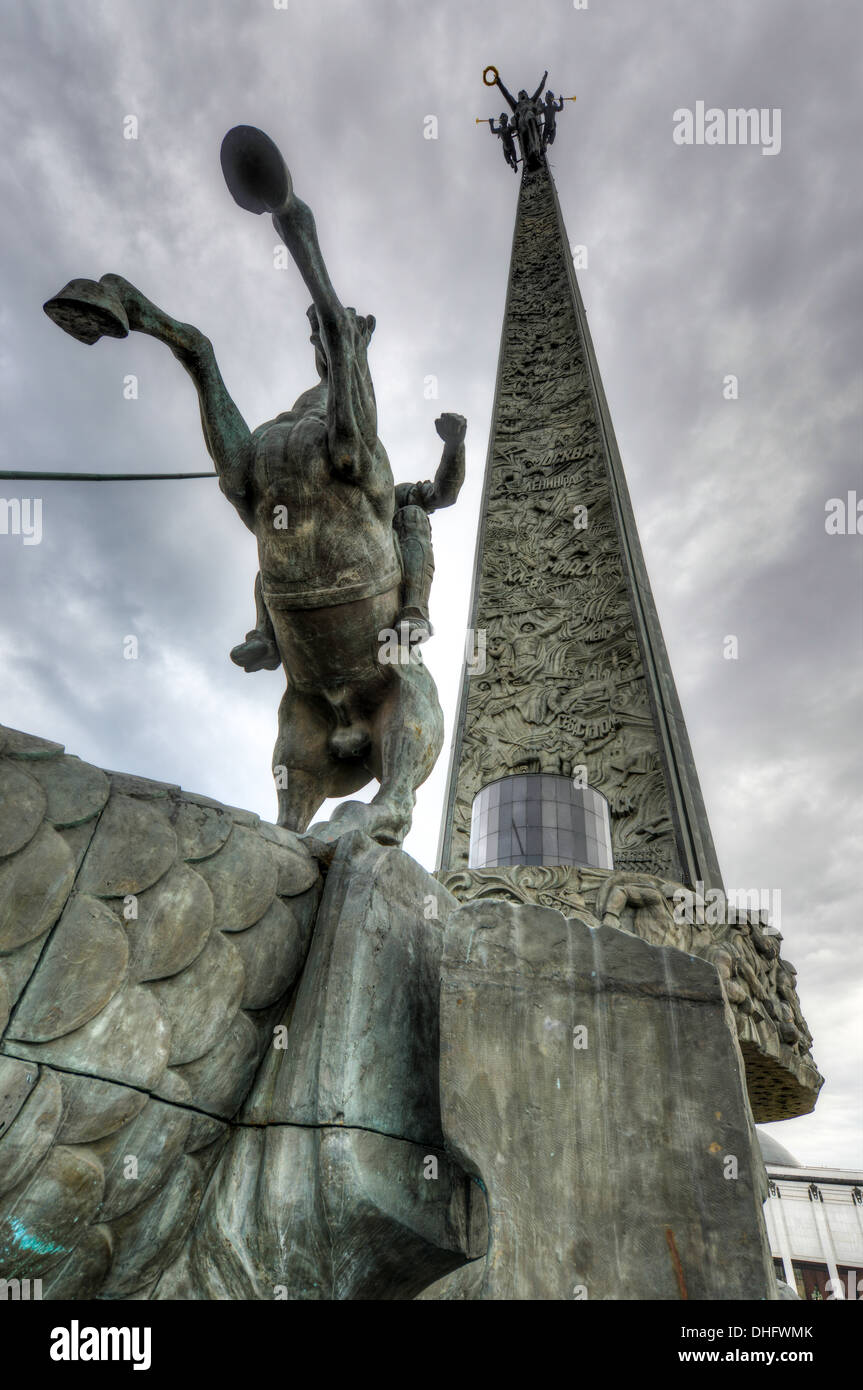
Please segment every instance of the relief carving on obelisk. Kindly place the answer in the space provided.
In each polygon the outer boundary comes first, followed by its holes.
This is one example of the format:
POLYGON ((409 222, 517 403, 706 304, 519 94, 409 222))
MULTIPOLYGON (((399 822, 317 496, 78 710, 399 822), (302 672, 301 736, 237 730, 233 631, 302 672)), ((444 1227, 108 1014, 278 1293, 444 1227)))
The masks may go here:
POLYGON ((548 173, 545 168, 523 175, 505 322, 474 627, 486 631, 486 669, 470 675, 453 824, 452 869, 467 864, 472 798, 489 780, 529 770, 578 777, 602 789, 610 802, 615 866, 674 876, 680 873, 672 816, 620 552, 606 461, 548 173))

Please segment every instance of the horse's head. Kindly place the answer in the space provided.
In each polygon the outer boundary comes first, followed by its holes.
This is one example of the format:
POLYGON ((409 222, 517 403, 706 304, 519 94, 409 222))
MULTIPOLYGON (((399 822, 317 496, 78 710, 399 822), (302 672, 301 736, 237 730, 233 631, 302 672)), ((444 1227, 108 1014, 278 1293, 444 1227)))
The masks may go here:
MULTIPOLYGON (((316 366, 321 380, 326 383, 328 376, 328 364, 325 346, 321 335, 319 318, 315 306, 310 304, 307 313, 311 328, 310 340, 314 348, 316 366)), ((355 334, 364 347, 367 348, 377 321, 372 315, 362 316, 357 314, 355 308, 349 307, 344 311, 354 328, 355 334)))

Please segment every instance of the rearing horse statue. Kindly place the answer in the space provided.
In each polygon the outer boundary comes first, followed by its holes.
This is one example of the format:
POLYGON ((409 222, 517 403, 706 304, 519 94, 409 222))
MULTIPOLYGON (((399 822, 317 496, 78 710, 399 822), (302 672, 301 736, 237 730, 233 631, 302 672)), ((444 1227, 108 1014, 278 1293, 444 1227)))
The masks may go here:
POLYGON ((269 212, 313 299, 309 314, 319 382, 279 416, 251 431, 225 387, 210 341, 195 327, 172 319, 121 276, 107 274, 98 281, 73 280, 44 309, 61 328, 89 345, 102 336, 126 337, 130 329, 152 335, 169 346, 197 386, 205 443, 215 465, 221 489, 258 540, 260 575, 256 584, 257 626, 231 656, 249 671, 282 663, 287 677, 273 759, 281 825, 302 834, 325 799, 351 795, 376 777, 381 786, 370 804, 348 800, 311 832, 327 840, 357 828, 383 844, 400 844, 410 824, 416 788, 429 776, 443 743, 443 719, 434 683, 417 646, 430 634, 427 603, 433 568, 427 512, 454 502, 464 476, 464 418, 444 413, 436 423, 445 446, 435 482, 395 486, 387 454, 377 434, 376 402, 366 354, 376 320, 341 304, 328 275, 310 208, 293 193, 291 177, 277 146, 259 129, 240 125, 226 135, 220 153, 225 180, 237 204, 253 213, 269 212), (401 632, 395 655, 387 638, 401 632))

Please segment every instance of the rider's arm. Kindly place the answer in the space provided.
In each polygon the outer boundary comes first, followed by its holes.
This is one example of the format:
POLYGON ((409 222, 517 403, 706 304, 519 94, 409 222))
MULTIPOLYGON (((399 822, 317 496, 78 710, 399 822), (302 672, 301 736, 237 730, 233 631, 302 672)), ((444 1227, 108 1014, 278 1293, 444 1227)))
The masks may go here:
POLYGON ((456 501, 464 480, 465 472, 465 449, 464 442, 466 423, 463 416, 452 414, 444 414, 435 422, 438 433, 444 441, 444 446, 433 486, 424 504, 428 512, 452 505, 456 501))

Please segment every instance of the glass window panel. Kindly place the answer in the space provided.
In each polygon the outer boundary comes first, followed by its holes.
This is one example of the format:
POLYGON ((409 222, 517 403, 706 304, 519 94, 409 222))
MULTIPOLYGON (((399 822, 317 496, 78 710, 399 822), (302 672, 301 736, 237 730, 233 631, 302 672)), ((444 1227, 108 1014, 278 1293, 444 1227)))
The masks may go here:
POLYGON ((542 851, 545 862, 550 863, 554 863, 558 855, 558 837, 556 829, 552 829, 544 828, 542 832, 542 851))
POLYGON ((542 851, 542 833, 540 829, 536 828, 528 827, 525 833, 524 843, 525 851, 528 856, 541 855, 542 851))

